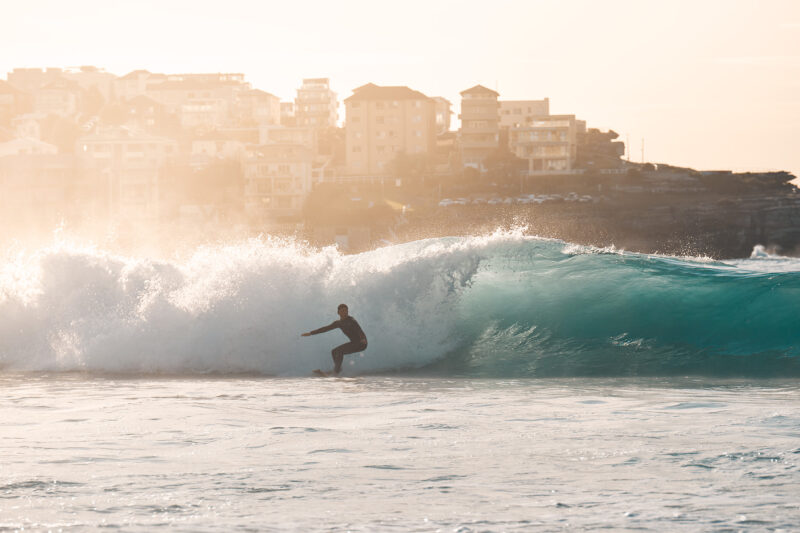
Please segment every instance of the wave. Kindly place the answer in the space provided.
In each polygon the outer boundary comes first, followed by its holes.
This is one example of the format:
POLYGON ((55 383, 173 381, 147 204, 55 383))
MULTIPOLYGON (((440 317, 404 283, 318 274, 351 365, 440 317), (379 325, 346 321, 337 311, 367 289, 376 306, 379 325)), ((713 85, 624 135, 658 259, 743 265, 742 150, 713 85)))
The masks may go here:
POLYGON ((754 253, 753 258, 727 262, 632 253, 572 245, 559 241, 524 236, 520 230, 473 237, 431 239, 382 248, 357 255, 342 255, 332 248, 314 249, 297 242, 268 238, 200 249, 184 260, 164 261, 115 255, 101 250, 64 244, 26 254, 8 255, 0 265, 0 368, 9 371, 76 371, 143 374, 250 373, 284 376, 307 375, 311 369, 331 366, 329 349, 347 340, 338 331, 303 339, 299 334, 333 321, 338 303, 347 303, 369 337, 369 350, 345 359, 345 374, 399 373, 451 376, 502 377, 669 375, 800 376, 800 260, 754 253))

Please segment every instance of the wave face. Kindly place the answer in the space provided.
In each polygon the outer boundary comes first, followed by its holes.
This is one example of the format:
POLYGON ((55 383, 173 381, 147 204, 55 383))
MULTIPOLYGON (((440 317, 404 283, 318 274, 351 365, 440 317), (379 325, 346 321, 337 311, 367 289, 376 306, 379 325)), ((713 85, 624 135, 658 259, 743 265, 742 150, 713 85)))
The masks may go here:
POLYGON ((0 368, 9 371, 77 371, 142 374, 247 373, 287 376, 309 374, 310 369, 331 367, 329 349, 347 340, 339 331, 302 339, 300 333, 332 322, 338 303, 346 302, 370 338, 367 352, 345 358, 345 374, 408 373, 448 376, 501 377, 670 375, 763 376, 800 376, 800 260, 756 254, 750 259, 721 262, 600 250, 530 237, 512 231, 481 237, 429 239, 350 256, 271 239, 201 249, 185 260, 168 262, 118 256, 88 248, 63 245, 5 258, 0 265, 0 368))

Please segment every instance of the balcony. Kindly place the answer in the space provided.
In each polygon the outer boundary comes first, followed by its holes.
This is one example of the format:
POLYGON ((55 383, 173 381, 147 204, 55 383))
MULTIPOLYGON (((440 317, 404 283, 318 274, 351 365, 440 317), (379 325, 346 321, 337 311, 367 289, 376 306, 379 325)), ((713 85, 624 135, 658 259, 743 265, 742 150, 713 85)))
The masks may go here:
POLYGON ((462 120, 491 120, 499 123, 500 117, 497 111, 473 111, 466 109, 462 109, 462 113, 458 114, 458 118, 462 120))

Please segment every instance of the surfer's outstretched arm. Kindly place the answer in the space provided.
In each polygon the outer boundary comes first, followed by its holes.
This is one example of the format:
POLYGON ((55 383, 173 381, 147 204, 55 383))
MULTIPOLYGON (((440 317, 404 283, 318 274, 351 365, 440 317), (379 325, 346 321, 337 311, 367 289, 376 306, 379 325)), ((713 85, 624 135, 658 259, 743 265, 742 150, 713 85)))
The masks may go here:
POLYGON ((307 336, 314 335, 330 331, 339 327, 338 321, 334 321, 334 322, 328 325, 312 331, 304 333, 300 336, 306 337, 307 336))

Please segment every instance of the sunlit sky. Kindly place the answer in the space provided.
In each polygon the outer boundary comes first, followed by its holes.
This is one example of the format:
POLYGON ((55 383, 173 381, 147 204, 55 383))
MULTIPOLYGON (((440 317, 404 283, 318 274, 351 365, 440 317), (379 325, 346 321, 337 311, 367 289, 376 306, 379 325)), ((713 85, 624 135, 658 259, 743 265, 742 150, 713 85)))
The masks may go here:
POLYGON ((349 0, 305 2, 152 0, 117 2, 106 0, 2 0, 0 18, 0 75, 20 67, 95 65, 120 76, 140 67, 155 72, 242 72, 253 85, 289 101, 304 77, 328 77, 342 100, 361 84, 406 85, 432 96, 443 96, 454 102, 454 129, 457 125, 459 92, 478 83, 498 90, 504 99, 551 99, 551 113, 573 113, 593 127, 613 129, 630 142, 632 160, 640 161, 643 138, 645 160, 707 169, 728 168, 739 170, 786 169, 800 176, 800 0, 546 0, 492 1, 408 0, 401 2, 349 0))

